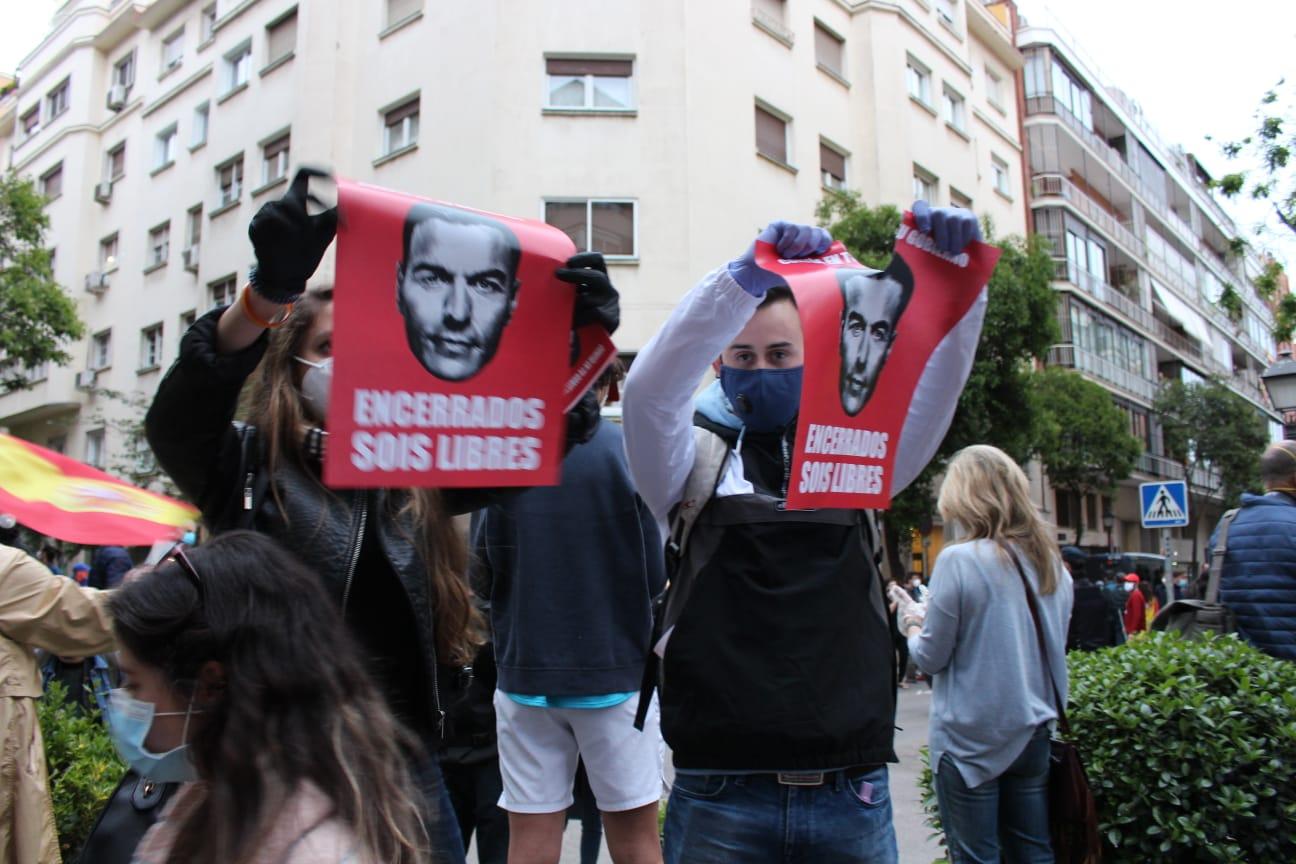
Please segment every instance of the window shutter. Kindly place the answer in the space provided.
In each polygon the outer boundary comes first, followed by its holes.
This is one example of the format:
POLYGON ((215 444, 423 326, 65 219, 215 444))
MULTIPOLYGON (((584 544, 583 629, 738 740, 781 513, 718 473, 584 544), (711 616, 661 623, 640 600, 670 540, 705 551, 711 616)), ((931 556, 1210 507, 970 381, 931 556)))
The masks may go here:
POLYGON ((297 31, 297 14, 295 10, 288 16, 272 26, 268 30, 268 61, 273 62, 287 56, 295 50, 297 31))
POLYGON ((609 77, 632 77, 633 60, 574 59, 546 58, 546 74, 571 76, 594 75, 609 77))
POLYGON ((760 107, 756 107, 755 111, 756 129, 756 143, 758 152, 781 162, 787 163, 786 122, 760 107))
POLYGON ((841 181, 845 181, 845 156, 821 143, 820 148, 820 166, 822 171, 841 181))

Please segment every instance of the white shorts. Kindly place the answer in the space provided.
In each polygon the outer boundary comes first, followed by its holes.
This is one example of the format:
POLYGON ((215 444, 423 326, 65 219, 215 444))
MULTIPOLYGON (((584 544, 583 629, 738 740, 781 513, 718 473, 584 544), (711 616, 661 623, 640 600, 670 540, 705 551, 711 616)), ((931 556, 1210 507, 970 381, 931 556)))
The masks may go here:
POLYGON ((650 706, 642 733, 633 726, 639 694, 618 705, 599 709, 544 708, 522 705, 497 690, 494 697, 497 723, 497 739, 503 788, 499 806, 507 811, 524 814, 561 813, 573 804, 573 785, 579 756, 582 760, 599 809, 605 812, 627 811, 660 801, 662 748, 656 699, 650 706))

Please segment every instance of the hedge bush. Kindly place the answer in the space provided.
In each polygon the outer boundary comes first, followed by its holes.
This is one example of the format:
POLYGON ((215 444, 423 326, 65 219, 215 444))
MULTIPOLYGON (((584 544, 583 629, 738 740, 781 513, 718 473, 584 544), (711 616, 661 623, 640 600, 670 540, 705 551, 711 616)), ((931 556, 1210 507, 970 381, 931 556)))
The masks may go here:
POLYGON ((50 683, 43 698, 38 703, 38 716, 43 737, 56 825, 64 861, 75 861, 98 816, 126 769, 96 712, 87 713, 69 698, 65 686, 56 681, 50 683))
MULTIPOLYGON (((1296 860, 1296 664, 1270 658, 1231 636, 1186 640, 1173 633, 1148 633, 1118 648, 1069 654, 1070 688, 1068 711, 1074 739, 1082 755, 1096 800, 1107 864, 1208 861, 1235 864, 1288 864, 1296 860)), ((930 772, 925 763, 919 781, 930 826, 940 831, 930 772)))

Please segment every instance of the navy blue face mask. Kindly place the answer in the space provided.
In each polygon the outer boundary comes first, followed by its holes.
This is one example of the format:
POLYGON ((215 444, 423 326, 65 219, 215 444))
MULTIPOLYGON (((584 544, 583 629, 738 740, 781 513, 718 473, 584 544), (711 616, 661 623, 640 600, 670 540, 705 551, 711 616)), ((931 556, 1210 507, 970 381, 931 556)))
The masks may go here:
POLYGON ((801 393, 803 367, 776 369, 759 369, 747 370, 721 365, 720 370, 721 386, 735 415, 741 420, 749 432, 768 433, 786 428, 798 414, 801 393))

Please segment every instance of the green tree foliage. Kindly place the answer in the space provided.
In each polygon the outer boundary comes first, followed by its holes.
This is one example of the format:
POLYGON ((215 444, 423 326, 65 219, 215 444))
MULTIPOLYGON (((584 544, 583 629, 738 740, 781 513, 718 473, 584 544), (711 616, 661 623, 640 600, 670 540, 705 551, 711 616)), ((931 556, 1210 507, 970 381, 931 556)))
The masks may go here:
MULTIPOLYGON (((1027 461, 1036 446, 1038 417, 1031 380, 1033 367, 1059 339, 1056 318, 1056 296, 1051 287, 1053 265, 1046 240, 1010 237, 1000 241, 988 237, 1003 252, 988 285, 988 303, 982 335, 966 387, 962 392, 951 427, 934 459, 914 483, 894 499, 886 518, 889 535, 901 536, 931 517, 933 509, 932 480, 956 451, 973 443, 988 443, 1000 447, 1020 462, 1027 461)), ((855 192, 829 191, 817 210, 818 220, 864 264, 882 269, 890 258, 902 214, 894 206, 867 207, 855 192)))
POLYGON ((1154 404, 1163 432, 1166 455, 1180 465, 1188 482, 1190 530, 1193 540, 1193 567, 1200 559, 1198 552, 1197 525, 1208 499, 1219 497, 1229 507, 1245 489, 1259 487, 1258 459, 1269 438, 1266 421, 1260 412, 1218 380, 1212 379, 1206 383, 1188 385, 1173 379, 1163 385, 1154 404))
POLYGON ((116 785, 125 772, 125 767, 117 753, 97 712, 87 715, 68 694, 62 683, 53 681, 38 704, 38 718, 42 733, 57 831, 64 861, 74 861, 116 785))
POLYGON ((1243 167, 1216 180, 1213 185, 1224 195, 1231 198, 1244 194, 1255 200, 1266 201, 1272 206, 1278 219, 1288 229, 1296 233, 1296 175, 1292 161, 1296 145, 1296 128, 1290 123, 1291 99, 1283 95, 1284 80, 1280 80, 1276 86, 1265 93, 1255 114, 1254 129, 1251 135, 1236 141, 1225 142, 1221 148, 1228 159, 1251 163, 1251 167, 1243 167))
MULTIPOLYGON (((1106 390, 1075 372, 1058 367, 1050 367, 1033 377, 1040 418, 1037 451, 1054 487, 1079 496, 1095 493, 1109 494, 1118 481, 1132 473, 1143 444, 1128 432, 1125 416, 1114 404, 1106 390)), ((1084 530, 1083 508, 1076 508, 1079 513, 1078 523, 1075 527, 1077 545, 1084 530)))
POLYGON ((70 359, 64 348, 66 342, 81 337, 83 329, 74 304, 53 279, 51 251, 44 246, 44 235, 50 223, 43 209, 45 202, 31 181, 11 172, 0 177, 0 394, 30 386, 24 371, 46 362, 65 363, 70 359))

